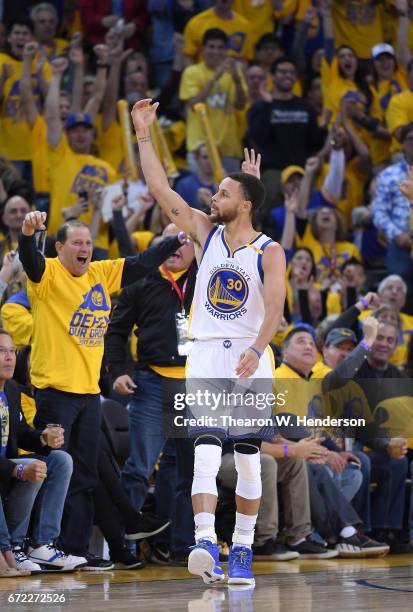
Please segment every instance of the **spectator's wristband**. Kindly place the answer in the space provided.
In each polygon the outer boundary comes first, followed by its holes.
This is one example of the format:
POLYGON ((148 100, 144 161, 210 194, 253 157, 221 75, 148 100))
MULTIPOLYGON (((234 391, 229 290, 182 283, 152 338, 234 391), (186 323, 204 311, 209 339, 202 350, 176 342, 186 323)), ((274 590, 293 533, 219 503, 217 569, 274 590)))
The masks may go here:
POLYGON ((284 444, 283 449, 283 453, 284 459, 288 459, 289 453, 289 448, 288 444, 284 444))
POLYGON ((16 477, 18 480, 22 481, 23 479, 23 475, 24 465, 22 464, 18 464, 17 468, 16 477))
POLYGON ((180 231, 177 236, 181 244, 185 246, 189 246, 191 243, 191 242, 187 237, 184 231, 180 231))
POLYGON ((369 304, 367 299, 364 297, 360 297, 359 300, 362 305, 364 310, 367 310, 369 308, 369 304))
POLYGON ((257 349, 252 346, 250 346, 249 349, 253 351, 258 357, 260 359, 262 355, 261 354, 257 349))
POLYGON ((371 349, 371 345, 369 345, 366 341, 362 340, 360 343, 360 347, 361 345, 366 351, 370 351, 371 349))

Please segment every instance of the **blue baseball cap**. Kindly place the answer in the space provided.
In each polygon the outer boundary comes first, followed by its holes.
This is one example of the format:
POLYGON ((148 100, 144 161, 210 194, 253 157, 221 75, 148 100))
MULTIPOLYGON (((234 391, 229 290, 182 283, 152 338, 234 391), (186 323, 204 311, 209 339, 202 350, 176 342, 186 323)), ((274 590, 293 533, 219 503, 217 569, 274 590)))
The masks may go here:
POLYGON ((66 121, 66 130, 69 130, 74 127, 80 124, 84 125, 88 127, 93 128, 93 122, 91 117, 88 113, 81 112, 75 113, 70 114, 66 121))

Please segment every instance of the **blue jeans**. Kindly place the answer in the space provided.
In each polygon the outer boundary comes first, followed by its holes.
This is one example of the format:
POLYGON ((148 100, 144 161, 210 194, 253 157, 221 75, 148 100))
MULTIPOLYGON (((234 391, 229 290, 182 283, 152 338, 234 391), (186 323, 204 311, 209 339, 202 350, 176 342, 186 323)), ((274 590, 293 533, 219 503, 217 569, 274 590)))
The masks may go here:
MULTIPOLYGON (((64 504, 72 472, 72 459, 66 452, 59 450, 52 450, 48 456, 40 458, 47 464, 47 479, 35 483, 15 480, 7 496, 6 512, 10 541, 13 546, 21 546, 27 533, 33 506, 33 528, 31 541, 39 545, 43 545, 55 540, 59 536, 64 504)), ((15 463, 28 464, 35 459, 21 457, 13 460, 15 463)))
MULTIPOLYGON (((129 404, 130 454, 123 468, 121 476, 122 483, 135 509, 140 510, 148 493, 149 480, 157 460, 166 443, 163 419, 164 412, 173 401, 172 392, 183 391, 183 381, 164 378, 149 369, 135 371, 134 378, 137 388, 129 404), (168 392, 164 381, 168 379, 168 392)), ((167 512, 167 516, 173 517, 171 553, 176 556, 187 553, 187 548, 193 544, 193 516, 191 502, 191 489, 193 473, 193 441, 186 439, 175 439, 174 450, 170 440, 166 448, 168 461, 161 472, 161 478, 157 486, 157 501, 163 500, 160 506, 161 517, 167 512), (167 474, 176 477, 176 487, 172 487, 167 474), (172 452, 176 453, 176 467, 172 467, 173 461, 172 452)))
POLYGON ((341 473, 337 475, 333 472, 329 466, 326 466, 331 476, 336 483, 341 492, 348 501, 352 501, 362 485, 363 477, 361 470, 351 467, 343 469, 341 473))
POLYGON ((372 473, 371 478, 372 482, 376 482, 377 486, 372 495, 372 529, 391 529, 398 530, 402 529, 403 522, 405 491, 405 481, 407 476, 408 464, 406 457, 399 459, 393 459, 384 454, 373 452, 368 453, 371 463, 371 467, 372 473))
POLYGON ((97 464, 101 419, 100 398, 99 394, 77 394, 60 391, 50 387, 45 389, 36 389, 35 394, 37 412, 34 421, 35 427, 41 429, 48 423, 59 423, 63 426, 65 441, 62 450, 66 450, 73 459, 73 472, 65 502, 59 545, 66 553, 84 556, 87 552, 92 531, 94 511, 93 492, 98 480, 97 464))

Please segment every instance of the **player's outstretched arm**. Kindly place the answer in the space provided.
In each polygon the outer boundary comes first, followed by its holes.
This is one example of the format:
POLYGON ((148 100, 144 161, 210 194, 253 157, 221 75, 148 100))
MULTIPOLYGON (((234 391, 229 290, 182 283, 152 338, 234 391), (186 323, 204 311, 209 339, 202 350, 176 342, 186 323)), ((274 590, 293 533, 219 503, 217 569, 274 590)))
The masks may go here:
POLYGON ((174 191, 170 188, 167 177, 161 163, 158 158, 152 145, 149 127, 154 122, 158 103, 152 104, 150 99, 137 101, 132 110, 132 118, 139 146, 141 166, 150 192, 173 223, 191 237, 202 247, 212 227, 206 214, 192 208, 174 191))

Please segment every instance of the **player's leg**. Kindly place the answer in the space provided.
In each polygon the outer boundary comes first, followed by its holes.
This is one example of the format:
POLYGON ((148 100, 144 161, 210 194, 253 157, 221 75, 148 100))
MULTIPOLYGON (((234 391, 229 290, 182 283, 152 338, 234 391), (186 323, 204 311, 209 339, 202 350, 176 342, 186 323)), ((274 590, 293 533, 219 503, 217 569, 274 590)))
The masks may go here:
POLYGON ((254 539, 254 534, 261 497, 262 488, 260 454, 261 440, 255 438, 241 439, 234 444, 234 455, 237 474, 236 499, 236 520, 229 560, 228 579, 229 584, 246 584, 255 585, 255 580, 252 571, 252 546, 254 539))
POLYGON ((201 576, 206 584, 222 581, 225 576, 219 562, 219 555, 215 530, 215 512, 217 501, 217 490, 216 479, 221 462, 222 446, 220 438, 212 434, 205 434, 197 437, 195 441, 194 466, 194 475, 192 489, 192 499, 195 527, 195 545, 192 549, 188 559, 188 569, 190 573, 201 576))

